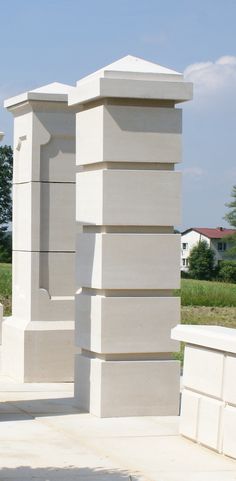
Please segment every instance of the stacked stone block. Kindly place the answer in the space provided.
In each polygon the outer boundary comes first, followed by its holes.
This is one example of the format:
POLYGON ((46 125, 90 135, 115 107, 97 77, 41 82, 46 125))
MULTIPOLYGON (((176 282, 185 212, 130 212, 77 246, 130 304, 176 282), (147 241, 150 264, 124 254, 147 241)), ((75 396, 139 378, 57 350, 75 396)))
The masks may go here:
POLYGON ((154 64, 129 56, 78 82, 77 87, 69 96, 69 105, 77 105, 77 220, 79 232, 77 238, 76 346, 80 349, 76 356, 75 395, 79 406, 100 417, 143 415, 165 415, 178 414, 179 398, 179 363, 173 360, 172 352, 178 350, 178 343, 170 341, 170 330, 179 320, 180 305, 179 298, 173 296, 173 289, 179 288, 179 269, 180 237, 174 233, 173 226, 180 224, 180 174, 174 171, 175 163, 181 162, 181 110, 175 108, 175 103, 191 99, 191 85, 184 83, 181 75, 154 64))

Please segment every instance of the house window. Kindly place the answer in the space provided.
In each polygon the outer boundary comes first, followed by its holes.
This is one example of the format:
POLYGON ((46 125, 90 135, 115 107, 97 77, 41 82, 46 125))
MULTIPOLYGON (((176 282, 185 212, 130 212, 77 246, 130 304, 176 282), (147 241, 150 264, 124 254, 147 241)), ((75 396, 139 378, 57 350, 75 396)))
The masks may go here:
POLYGON ((189 261, 190 260, 186 259, 186 266, 189 266, 189 261))
POLYGON ((225 251, 227 247, 227 244, 224 242, 218 242, 218 251, 225 251))
POLYGON ((183 250, 187 250, 188 248, 188 243, 182 243, 182 248, 183 250))
POLYGON ((186 264, 186 259, 182 259, 182 263, 184 267, 186 264))

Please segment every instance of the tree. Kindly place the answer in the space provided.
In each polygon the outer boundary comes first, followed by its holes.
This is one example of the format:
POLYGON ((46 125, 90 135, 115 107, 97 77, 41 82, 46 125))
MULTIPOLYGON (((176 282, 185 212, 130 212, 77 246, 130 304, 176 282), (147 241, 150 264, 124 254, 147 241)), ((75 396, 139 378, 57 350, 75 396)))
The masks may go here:
POLYGON ((12 188, 12 183, 13 161, 13 154, 11 146, 5 146, 0 147, 0 231, 6 231, 8 226, 9 222, 11 222, 12 216, 12 198, 11 194, 12 188))
POLYGON ((219 266, 218 277, 220 281, 231 283, 236 283, 236 261, 232 261, 224 260, 226 261, 221 261, 219 266))
POLYGON ((0 231, 0 262, 5 263, 11 263, 12 261, 12 232, 10 231, 0 231))
MULTIPOLYGON (((231 194, 231 196, 233 200, 229 203, 225 204, 229 209, 231 209, 224 217, 224 218, 232 227, 236 229, 236 185, 234 185, 231 194)), ((227 236, 226 240, 228 240, 231 245, 228 254, 232 256, 233 258, 236 254, 236 233, 229 236, 227 236)))
POLYGON ((0 260, 3 262, 11 262, 11 233, 6 230, 8 230, 8 226, 12 219, 12 184, 13 162, 13 155, 12 148, 6 145, 0 147, 0 260))
POLYGON ((213 277, 214 271, 214 264, 215 258, 214 253, 210 247, 208 246, 207 242, 203 240, 204 241, 199 241, 197 245, 193 247, 190 253, 189 260, 189 271, 190 277, 197 279, 205 280, 209 280, 213 277))

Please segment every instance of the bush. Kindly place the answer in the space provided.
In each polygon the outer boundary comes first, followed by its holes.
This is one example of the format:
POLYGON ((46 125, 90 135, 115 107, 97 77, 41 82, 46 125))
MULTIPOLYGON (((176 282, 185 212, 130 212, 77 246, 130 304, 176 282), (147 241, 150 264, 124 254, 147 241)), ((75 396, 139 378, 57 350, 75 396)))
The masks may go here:
POLYGON ((193 247, 190 253, 189 260, 189 274, 191 278, 201 280, 211 280, 213 277, 215 272, 214 269, 214 253, 206 241, 199 241, 197 245, 193 247))
POLYGON ((7 231, 8 226, 12 219, 12 183, 13 161, 13 152, 10 146, 4 145, 6 146, 0 146, 0 232, 7 231))
POLYGON ((181 278, 185 279, 189 279, 190 277, 189 272, 187 271, 181 270, 181 278))
POLYGON ((12 233, 9 231, 0 231, 0 262, 3 263, 11 263, 12 261, 12 233))
POLYGON ((223 261, 219 264, 218 275, 219 280, 224 281, 222 282, 236 283, 236 261, 223 261))

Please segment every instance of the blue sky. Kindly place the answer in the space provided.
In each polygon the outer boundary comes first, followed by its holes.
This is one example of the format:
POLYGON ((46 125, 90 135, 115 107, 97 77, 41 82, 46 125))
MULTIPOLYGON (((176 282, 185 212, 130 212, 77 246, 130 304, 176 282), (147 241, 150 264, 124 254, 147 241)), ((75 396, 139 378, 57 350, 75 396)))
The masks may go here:
POLYGON ((211 227, 227 224, 222 219, 226 211, 225 203, 230 200, 230 192, 236 180, 236 7, 235 0, 139 0, 43 0, 39 1, 25 0, 0 0, 1 27, 0 32, 0 129, 6 132, 5 143, 12 143, 12 116, 2 108, 3 99, 36 87, 56 81, 73 85, 80 78, 128 54, 138 56, 185 73, 186 79, 194 82, 194 101, 183 105, 184 110, 183 135, 183 163, 180 168, 183 172, 183 228, 192 226, 211 227))

